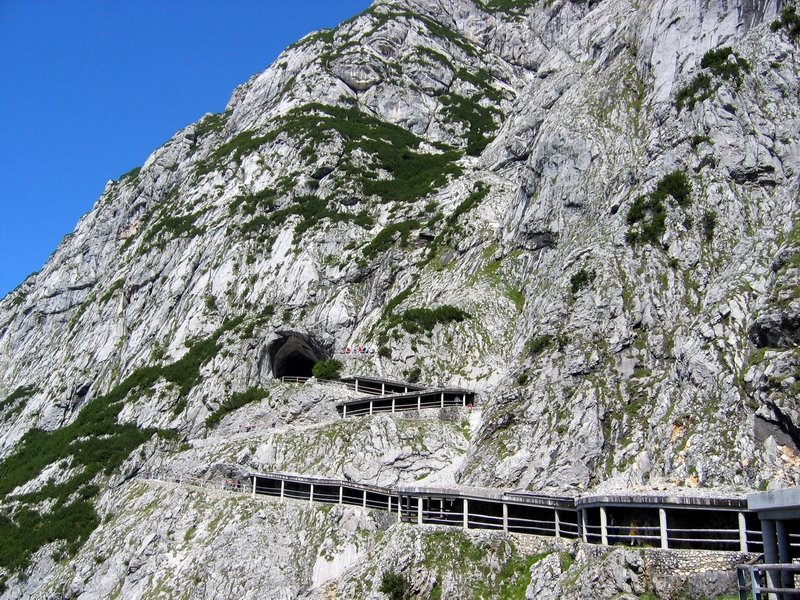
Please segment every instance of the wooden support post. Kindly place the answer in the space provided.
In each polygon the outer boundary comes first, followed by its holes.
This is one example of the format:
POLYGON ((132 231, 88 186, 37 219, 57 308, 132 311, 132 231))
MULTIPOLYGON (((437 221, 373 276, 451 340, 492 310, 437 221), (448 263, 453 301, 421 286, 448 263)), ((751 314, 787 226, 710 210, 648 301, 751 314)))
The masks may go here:
POLYGON ((394 413, 395 413, 395 404, 396 400, 394 397, 392 400, 391 412, 394 413))
POLYGON ((367 503, 367 492, 365 489, 363 492, 362 508, 366 509, 367 503))
POLYGON ((469 525, 469 514, 468 501, 465 497, 463 500, 463 529, 468 531, 469 525))
POLYGON ((390 514, 392 511, 392 497, 390 496, 388 496, 387 510, 390 514))
POLYGON ((445 395, 443 391, 441 394, 441 408, 444 408, 444 397, 445 395))
POLYGON ((417 510, 417 521, 419 525, 423 525, 423 499, 420 495, 420 497, 418 497, 417 510))
POLYGON ((347 416, 347 406, 345 403, 343 406, 343 418, 346 418, 347 416))
POLYGON ((661 541, 661 548, 665 549, 669 549, 668 528, 668 524, 666 510, 662 508, 659 508, 660 535, 661 541))
POLYGON ((507 533, 508 533, 508 506, 505 502, 502 505, 502 521, 503 531, 507 533))
POLYGON ((312 482, 310 485, 310 490, 309 503, 313 503, 314 489, 314 485, 312 482))
POLYGON ((285 489, 285 481, 283 480, 281 480, 280 489, 280 499, 282 500, 284 499, 285 489))
POLYGON ((421 395, 418 395, 417 402, 417 410, 420 411, 421 409, 421 395))
POLYGON ((740 512, 738 514, 739 535, 740 547, 740 551, 745 553, 748 552, 748 546, 746 524, 746 518, 744 513, 740 512))
POLYGON ((381 396, 384 396, 385 394, 385 383, 381 383, 381 396))
POLYGON ((559 512, 556 508, 554 511, 554 531, 556 539, 561 537, 560 518, 559 512))
POLYGON ((466 403, 467 405, 466 398, 466 392, 462 397, 462 408, 466 408, 466 403))
POLYGON ((355 392, 358 393, 359 389, 359 381, 357 377, 355 380, 355 392))
POLYGON ((373 413, 373 402, 371 399, 369 402, 369 415, 372 415, 373 413))
POLYGON ((608 544, 607 525, 607 516, 605 507, 600 506, 600 518, 601 540, 601 544, 605 546, 609 545, 608 544))
POLYGON ((397 521, 399 524, 402 520, 402 496, 398 496, 397 513, 397 521))
POLYGON ((256 492, 256 480, 257 480, 256 476, 253 476, 252 495, 253 498, 255 498, 256 492))
POLYGON ((339 490, 339 502, 338 502, 340 505, 343 504, 343 487, 340 483, 339 490))

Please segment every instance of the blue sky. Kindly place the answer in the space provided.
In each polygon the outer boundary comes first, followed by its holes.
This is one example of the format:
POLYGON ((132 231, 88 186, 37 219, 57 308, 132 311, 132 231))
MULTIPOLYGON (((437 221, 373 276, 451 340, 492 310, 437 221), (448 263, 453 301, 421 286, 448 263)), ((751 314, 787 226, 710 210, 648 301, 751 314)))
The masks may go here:
POLYGON ((142 164, 150 153, 184 126, 206 113, 222 111, 234 87, 267 67, 285 47, 314 29, 332 27, 367 8, 371 0, 242 0, 226 3, 203 0, 138 0, 134 2, 89 0, 0 0, 0 189, 0 297, 15 288, 30 273, 39 270, 60 241, 95 202, 106 182, 142 164))

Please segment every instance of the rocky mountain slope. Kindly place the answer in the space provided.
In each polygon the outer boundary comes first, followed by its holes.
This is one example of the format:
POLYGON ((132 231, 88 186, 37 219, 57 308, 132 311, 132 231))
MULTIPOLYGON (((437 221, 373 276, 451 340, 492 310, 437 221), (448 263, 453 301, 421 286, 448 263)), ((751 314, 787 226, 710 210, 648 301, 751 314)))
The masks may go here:
MULTIPOLYGON (((282 599, 319 589, 307 540, 341 538, 344 558, 332 572, 337 578, 377 542, 402 545, 407 532, 383 529, 361 514, 282 514, 273 506, 202 507, 189 497, 129 481, 142 468, 214 478, 226 464, 348 478, 364 483, 424 482, 579 493, 595 488, 711 487, 740 492, 799 483, 800 275, 798 15, 780 0, 552 0, 381 0, 337 29, 310 34, 285 51, 273 65, 235 90, 224 114, 209 115, 179 132, 136 170, 108 184, 102 196, 45 265, 0 302, 0 490, 3 498, 0 535, 15 541, 0 552, 8 599, 69 590, 81 597, 156 597, 177 560, 203 561, 207 571, 179 570, 177 585, 205 598, 255 593, 266 584, 282 599), (481 395, 468 421, 389 417, 342 421, 335 415, 336 388, 282 384, 279 376, 303 373, 311 363, 358 344, 378 348, 375 354, 348 355, 345 371, 475 388, 481 395), (291 530, 299 539, 284 550, 294 569, 263 563, 268 539, 285 540, 291 530), (217 524, 236 517, 244 528, 218 553, 217 524), (237 579, 257 562, 262 570, 252 588, 237 579), (149 519, 176 523, 147 541, 149 519), (134 554, 151 575, 144 584, 132 564, 134 554)), ((447 580, 454 594, 473 585, 455 576, 447 580)), ((340 579, 340 598, 353 594, 352 576, 340 579)), ((380 557, 365 566, 379 582, 380 557)))

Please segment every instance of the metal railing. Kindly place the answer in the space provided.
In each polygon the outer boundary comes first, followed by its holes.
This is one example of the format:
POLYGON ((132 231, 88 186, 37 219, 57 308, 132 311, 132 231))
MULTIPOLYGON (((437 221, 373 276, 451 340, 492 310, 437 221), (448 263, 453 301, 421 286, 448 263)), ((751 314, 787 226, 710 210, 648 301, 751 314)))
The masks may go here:
POLYGON ((792 598, 800 598, 800 589, 794 587, 796 574, 800 574, 800 564, 795 563, 785 564, 756 564, 750 563, 736 565, 739 597, 740 600, 788 600, 792 598))

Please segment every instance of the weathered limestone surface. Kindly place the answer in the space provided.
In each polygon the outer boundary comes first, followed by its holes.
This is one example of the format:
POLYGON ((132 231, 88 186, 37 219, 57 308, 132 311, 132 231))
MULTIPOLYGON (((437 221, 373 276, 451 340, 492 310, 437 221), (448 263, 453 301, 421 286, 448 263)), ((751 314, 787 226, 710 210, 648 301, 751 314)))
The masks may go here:
MULTIPOLYGON (((186 387, 174 373, 124 397, 120 422, 176 431, 175 442, 152 440, 132 454, 119 473, 97 476, 103 516, 112 514, 71 562, 53 564, 54 546, 38 553, 25 578, 12 578, 1 598, 53 597, 67 586, 72 597, 151 597, 173 585, 207 597, 249 597, 265 584, 280 597, 379 597, 380 576, 389 566, 413 570, 416 591, 458 594, 474 582, 444 567, 423 569, 425 534, 399 528, 382 539, 373 519, 353 511, 258 509, 245 502, 204 504, 129 480, 142 468, 211 479, 256 470, 284 470, 386 485, 415 482, 562 491, 683 488, 747 490, 800 484, 800 327, 798 214, 800 57, 790 37, 769 27, 784 5, 778 0, 629 0, 510 2, 507 12, 478 0, 381 0, 337 29, 306 36, 234 92, 225 112, 187 126, 149 157, 141 169, 112 182, 45 265, 0 302, 0 459, 13 455, 28 430, 57 430, 137 370, 178 364, 201 339, 215 343, 186 387), (326 384, 282 384, 275 378, 275 344, 291 333, 323 355, 365 343, 383 351, 346 359, 345 371, 463 386, 479 391, 479 406, 472 413, 339 420, 333 402, 348 391, 326 384), (692 200, 663 199, 663 229, 648 243, 630 244, 629 210, 676 170, 687 175, 692 200), (467 318, 420 327, 406 310, 446 305, 466 311, 467 318), (207 427, 207 417, 253 388, 268 393, 207 427), (708 50, 730 46, 729 79, 701 63, 708 50), (678 98, 702 74, 711 87, 678 109, 678 98), (332 538, 341 541, 322 562, 315 552, 332 538), (257 564, 268 566, 251 582, 239 575, 257 564), (150 501, 159 525, 151 532, 150 501)), ((633 553, 619 551, 565 578, 553 554, 534 564, 531 597, 581 597, 606 580, 608 596, 640 594, 657 586, 633 553)), ((67 480, 79 472, 66 455, 21 486, 17 495, 67 480)), ((512 560, 511 547, 497 542, 490 551, 494 566, 512 560)))

